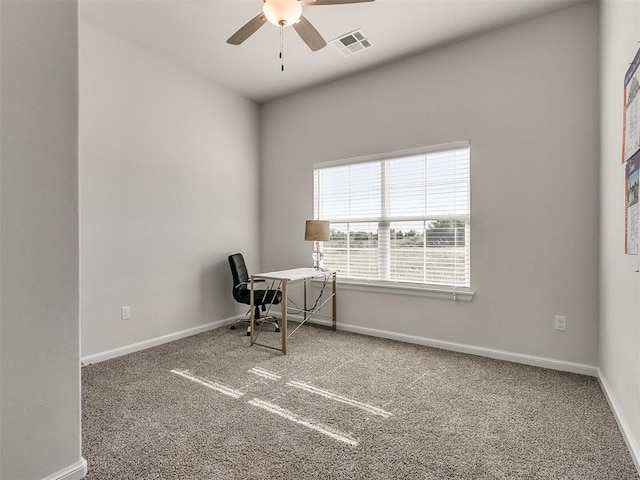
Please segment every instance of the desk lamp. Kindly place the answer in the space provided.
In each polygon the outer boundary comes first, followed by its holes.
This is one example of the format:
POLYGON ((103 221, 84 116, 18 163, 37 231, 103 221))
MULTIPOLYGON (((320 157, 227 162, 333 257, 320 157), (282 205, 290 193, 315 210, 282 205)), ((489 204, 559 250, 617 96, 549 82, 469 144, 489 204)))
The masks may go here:
POLYGON ((320 241, 329 241, 330 237, 330 221, 314 220, 307 220, 305 228, 305 241, 315 241, 313 257, 314 263, 314 268, 318 270, 322 269, 322 260, 323 254, 320 247, 320 241))

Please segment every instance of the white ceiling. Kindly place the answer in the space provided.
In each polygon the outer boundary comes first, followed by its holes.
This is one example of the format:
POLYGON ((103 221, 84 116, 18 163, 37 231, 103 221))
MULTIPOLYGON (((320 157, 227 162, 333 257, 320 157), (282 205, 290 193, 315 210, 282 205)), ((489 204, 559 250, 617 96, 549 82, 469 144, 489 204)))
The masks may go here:
POLYGON ((226 44, 226 39, 247 22, 261 12, 263 0, 80 0, 80 19, 100 26, 118 36, 200 74, 248 98, 261 103, 330 80, 392 61, 488 30, 577 3, 582 0, 380 0, 360 4, 305 7, 303 13, 327 41, 360 28, 372 39, 374 47, 345 58, 330 45, 316 52, 311 51, 292 28, 284 28, 284 73, 279 67, 280 29, 267 23, 240 46, 226 44))

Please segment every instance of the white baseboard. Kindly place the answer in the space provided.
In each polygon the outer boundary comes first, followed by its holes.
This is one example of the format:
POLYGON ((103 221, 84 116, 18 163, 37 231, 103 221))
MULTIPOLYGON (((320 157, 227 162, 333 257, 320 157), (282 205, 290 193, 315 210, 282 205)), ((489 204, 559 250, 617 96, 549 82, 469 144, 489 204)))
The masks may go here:
POLYGON ((79 462, 57 472, 44 478, 43 480, 79 480, 85 477, 88 471, 87 467, 87 463, 85 459, 81 458, 79 462))
POLYGON ((243 318, 244 314, 233 317, 213 322, 177 332, 158 337, 99 353, 82 357, 81 360, 82 365, 97 363, 110 359, 156 346, 208 331, 217 328, 233 323, 236 319, 243 318))
MULTIPOLYGON (((598 368, 595 366, 511 352, 439 340, 358 326, 338 322, 337 329, 370 336, 384 338, 433 347, 445 350, 469 354, 539 367, 591 376, 598 376, 598 368)), ((311 322, 330 327, 331 321, 313 318, 311 322)), ((289 314, 289 318, 296 321, 302 321, 302 316, 289 314)))
POLYGON ((640 473, 640 449, 633 437, 627 425, 622 416, 612 391, 603 373, 599 367, 598 370, 598 377, 599 381, 608 403, 624 439, 637 471, 640 473))
POLYGON ((517 353, 457 343, 444 341, 404 334, 345 324, 338 323, 338 329, 366 335, 379 337, 428 346, 441 349, 480 356, 517 363, 550 369, 593 376, 597 376, 597 367, 589 365, 517 353))

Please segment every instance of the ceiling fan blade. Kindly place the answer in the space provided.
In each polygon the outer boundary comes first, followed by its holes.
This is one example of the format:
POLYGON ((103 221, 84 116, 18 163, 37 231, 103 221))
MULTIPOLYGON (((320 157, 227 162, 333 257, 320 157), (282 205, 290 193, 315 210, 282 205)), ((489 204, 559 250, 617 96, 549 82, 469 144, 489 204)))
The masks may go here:
POLYGON ((260 13, 242 27, 227 40, 227 43, 234 45, 239 45, 245 41, 249 37, 258 30, 261 26, 265 24, 267 20, 264 13, 260 13))
POLYGON ((303 6, 315 6, 330 5, 349 4, 358 3, 371 2, 375 0, 316 0, 314 1, 302 1, 303 6))
POLYGON ((313 25, 301 14, 299 22, 293 24, 293 27, 302 39, 312 51, 317 51, 326 46, 326 42, 313 25))

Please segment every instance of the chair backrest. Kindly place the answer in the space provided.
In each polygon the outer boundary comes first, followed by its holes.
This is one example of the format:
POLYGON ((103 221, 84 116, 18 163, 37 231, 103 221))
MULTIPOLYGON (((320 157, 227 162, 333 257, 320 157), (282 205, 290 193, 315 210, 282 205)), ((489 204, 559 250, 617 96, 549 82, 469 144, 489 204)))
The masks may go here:
POLYGON ((235 299, 238 290, 237 288, 240 284, 249 282, 248 270, 247 270, 244 259, 242 254, 238 253, 229 256, 228 259, 233 278, 233 294, 235 299))

